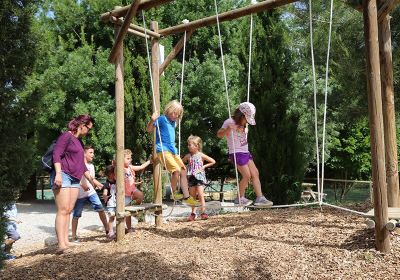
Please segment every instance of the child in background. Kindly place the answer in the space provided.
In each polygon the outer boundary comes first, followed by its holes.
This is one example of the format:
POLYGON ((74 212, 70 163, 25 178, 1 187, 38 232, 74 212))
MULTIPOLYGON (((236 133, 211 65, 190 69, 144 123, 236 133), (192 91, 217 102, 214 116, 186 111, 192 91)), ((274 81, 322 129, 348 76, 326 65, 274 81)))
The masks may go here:
MULTIPOLYGON (((205 211, 204 185, 206 182, 205 169, 215 164, 215 160, 212 158, 202 153, 202 141, 200 137, 191 135, 187 140, 188 146, 189 154, 185 155, 183 159, 183 163, 188 163, 187 171, 189 191, 191 196, 194 197, 197 195, 202 207, 200 209, 201 213, 200 216, 203 221, 209 218, 205 211), (204 165, 204 161, 209 162, 204 165)), ((194 221, 196 217, 195 208, 196 207, 192 207, 192 212, 188 218, 188 221, 194 221)))
POLYGON ((254 105, 248 101, 240 104, 238 108, 235 111, 232 117, 224 121, 222 128, 218 129, 217 136, 220 138, 226 137, 227 139, 229 151, 229 157, 232 163, 235 164, 235 159, 237 167, 242 177, 239 183, 239 187, 240 201, 237 197, 235 201, 236 204, 240 204, 246 206, 252 204, 252 201, 244 197, 245 191, 250 181, 251 181, 257 197, 254 205, 268 207, 273 205, 273 202, 266 199, 262 193, 258 170, 249 151, 247 138, 248 132, 247 124, 254 125, 256 124, 255 117, 256 110, 254 105))
MULTIPOLYGON (((75 204, 73 212, 72 227, 72 240, 75 242, 79 242, 77 235, 77 231, 78 223, 79 219, 82 215, 83 208, 86 202, 90 202, 93 209, 97 212, 106 232, 106 236, 108 233, 108 227, 107 218, 105 214, 104 208, 96 191, 92 185, 85 177, 82 177, 78 198, 75 204), (82 185, 89 189, 86 192, 83 188, 82 185)), ((102 187, 102 184, 95 179, 95 168, 92 162, 94 157, 94 148, 90 145, 85 145, 84 148, 85 165, 90 173, 96 186, 102 187)))
MULTIPOLYGON (((125 189, 125 204, 126 206, 130 205, 133 199, 137 205, 141 204, 144 198, 143 194, 137 187, 135 172, 140 171, 144 169, 151 164, 151 161, 149 160, 139 166, 135 166, 131 164, 132 160, 132 151, 127 148, 124 152, 124 167, 125 189)), ((129 216, 125 218, 127 228, 126 231, 128 233, 133 232, 131 224, 131 217, 129 216)))
POLYGON ((6 254, 6 260, 12 260, 16 258, 15 256, 10 254, 11 252, 12 247, 15 242, 20 239, 20 235, 17 231, 17 224, 21 223, 21 221, 17 219, 17 213, 18 215, 16 204, 17 203, 13 202, 8 205, 5 209, 4 216, 6 219, 5 227, 6 231, 6 235, 7 237, 4 242, 4 250, 6 254))
POLYGON ((156 151, 160 161, 165 167, 168 172, 172 173, 171 183, 174 199, 183 199, 183 202, 189 205, 194 206, 199 205, 199 202, 189 195, 187 178, 186 175, 186 168, 180 157, 179 157, 175 143, 175 134, 176 122, 181 120, 183 112, 183 108, 179 102, 174 100, 167 104, 164 111, 164 115, 159 116, 158 112, 154 112, 148 124, 146 130, 149 132, 153 132, 156 128, 156 151), (182 188, 183 196, 177 192, 177 184, 180 179, 180 187, 182 188), (159 132, 157 127, 159 127, 159 132))
POLYGON ((108 227, 109 231, 107 237, 111 240, 115 239, 114 227, 113 226, 115 218, 116 208, 116 194, 117 190, 116 190, 115 167, 112 165, 106 167, 105 174, 107 178, 103 191, 103 199, 106 205, 107 212, 109 220, 108 221, 108 227))

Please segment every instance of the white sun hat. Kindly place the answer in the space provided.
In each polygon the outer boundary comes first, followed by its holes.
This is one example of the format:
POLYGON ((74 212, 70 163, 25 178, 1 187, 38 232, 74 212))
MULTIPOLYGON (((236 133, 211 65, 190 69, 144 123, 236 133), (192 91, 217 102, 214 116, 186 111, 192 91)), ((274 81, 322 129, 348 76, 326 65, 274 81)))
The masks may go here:
POLYGON ((244 114, 247 121, 250 125, 254 125, 256 124, 255 119, 256 108, 255 107, 252 103, 248 102, 244 102, 239 105, 239 110, 244 114))

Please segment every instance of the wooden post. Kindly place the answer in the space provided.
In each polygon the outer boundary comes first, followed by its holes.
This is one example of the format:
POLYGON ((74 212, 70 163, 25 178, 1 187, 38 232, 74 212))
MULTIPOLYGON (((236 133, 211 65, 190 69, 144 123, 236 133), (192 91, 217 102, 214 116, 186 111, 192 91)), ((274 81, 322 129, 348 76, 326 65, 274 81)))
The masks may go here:
MULTIPOLYGON (((157 111, 160 112, 160 102, 159 79, 159 40, 156 38, 152 38, 151 42, 152 44, 151 59, 152 69, 153 87, 155 99, 155 107, 153 106, 153 111, 157 111)), ((155 160, 154 163, 153 175, 154 189, 154 204, 162 204, 162 190, 161 169, 161 165, 160 160, 155 160)), ((162 211, 157 211, 155 221, 156 227, 162 226, 162 211)), ((156 152, 156 147, 155 142, 157 130, 156 128, 154 132, 153 143, 153 158, 157 159, 156 152)), ((151 28, 153 31, 158 33, 158 23, 155 21, 151 21, 151 28)))
POLYGON ((400 207, 399 194, 398 158, 397 153, 396 121, 395 118, 394 94, 393 75, 392 50, 390 24, 390 16, 388 15, 379 22, 379 34, 380 56, 381 65, 380 63, 382 90, 384 129, 385 150, 386 170, 386 176, 388 192, 388 207, 400 207))
MULTIPOLYGON (((116 168, 115 172, 116 176, 117 192, 116 225, 117 241, 123 240, 125 235, 125 219, 124 215, 125 211, 125 200, 124 177, 124 104, 124 91, 123 56, 123 43, 119 45, 118 54, 116 58, 115 69, 116 73, 115 84, 115 92, 116 112, 115 116, 116 120, 115 122, 116 132, 116 168)), ((115 35, 117 36, 120 28, 116 26, 115 35)))
POLYGON ((388 221, 388 212, 386 182, 385 159, 383 120, 382 109, 380 72, 378 33, 377 12, 377 0, 364 0, 363 4, 364 20, 364 26, 367 61, 368 106, 371 143, 372 171, 374 194, 375 230, 375 241, 377 250, 386 253, 390 251, 391 246, 389 232, 385 227, 388 221))

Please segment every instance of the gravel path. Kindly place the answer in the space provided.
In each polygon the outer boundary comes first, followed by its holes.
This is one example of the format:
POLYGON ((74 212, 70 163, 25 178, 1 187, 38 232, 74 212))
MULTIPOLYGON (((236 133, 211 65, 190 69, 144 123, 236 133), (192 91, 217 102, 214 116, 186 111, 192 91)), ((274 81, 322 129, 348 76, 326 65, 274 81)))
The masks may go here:
MULTIPOLYGON (((22 238, 16 242, 13 247, 17 255, 18 254, 23 254, 31 248, 44 247, 45 242, 54 243, 56 239, 54 224, 56 212, 56 209, 54 201, 37 201, 33 202, 25 202, 17 203, 18 213, 18 219, 22 221, 22 223, 18 225, 18 231, 22 238)), ((103 231, 102 224, 97 213, 86 207, 79 222, 78 231, 79 234, 86 234, 92 232, 99 232, 103 231)))
MULTIPOLYGON (((46 245, 56 244, 56 238, 54 224, 56 212, 56 209, 54 201, 48 200, 39 201, 29 202, 23 202, 17 203, 18 213, 18 219, 22 221, 22 223, 18 225, 18 231, 22 238, 16 242, 13 247, 16 255, 23 254, 32 250, 33 249, 42 248, 46 245)), ((98 234, 104 232, 103 226, 96 212, 91 209, 90 205, 86 205, 81 218, 80 217, 78 228, 78 236, 84 236, 98 234)), ((168 214, 171 212, 171 205, 164 211, 165 215, 170 215, 164 218, 167 223, 168 220, 186 217, 190 214, 190 209, 175 207, 171 215, 168 214)), ((154 217, 151 215, 145 215, 146 223, 150 224, 154 224, 154 217)), ((137 224, 137 220, 133 218, 133 224, 137 224)))

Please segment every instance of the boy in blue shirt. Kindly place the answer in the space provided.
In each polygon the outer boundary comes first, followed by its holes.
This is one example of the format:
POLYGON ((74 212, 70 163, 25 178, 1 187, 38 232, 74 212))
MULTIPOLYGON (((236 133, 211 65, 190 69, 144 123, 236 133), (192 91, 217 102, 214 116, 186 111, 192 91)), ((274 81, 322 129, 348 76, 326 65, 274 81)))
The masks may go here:
POLYGON ((176 122, 181 120, 183 109, 182 105, 178 101, 174 100, 166 105, 164 112, 164 114, 159 116, 158 112, 154 112, 147 126, 146 130, 151 133, 156 128, 156 151, 161 163, 163 164, 168 172, 172 173, 171 180, 171 186, 173 193, 174 199, 183 199, 183 202, 191 206, 197 206, 201 203, 189 195, 187 178, 186 173, 186 168, 178 154, 175 144, 175 134, 176 122), (183 196, 177 192, 177 181, 180 180, 183 196))

